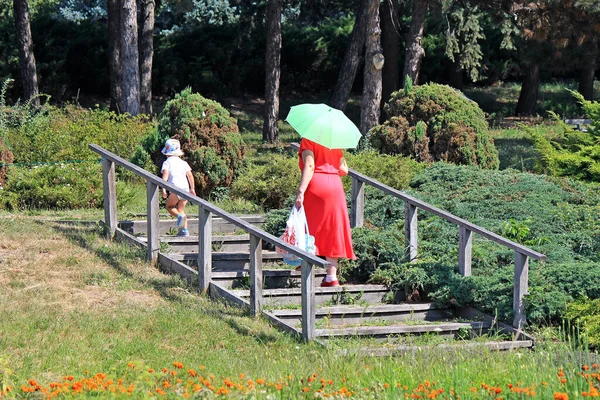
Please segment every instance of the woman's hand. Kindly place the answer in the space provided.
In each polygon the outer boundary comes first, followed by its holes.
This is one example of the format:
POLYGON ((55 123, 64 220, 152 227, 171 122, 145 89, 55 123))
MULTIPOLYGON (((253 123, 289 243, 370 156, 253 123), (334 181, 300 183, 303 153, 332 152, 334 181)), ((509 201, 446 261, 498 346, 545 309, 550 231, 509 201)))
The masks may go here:
POLYGON ((299 191, 294 202, 295 205, 297 209, 300 209, 302 207, 304 198, 304 193, 299 191))
POLYGON ((162 195, 163 199, 166 199, 167 197, 167 193, 166 189, 162 189, 162 195))

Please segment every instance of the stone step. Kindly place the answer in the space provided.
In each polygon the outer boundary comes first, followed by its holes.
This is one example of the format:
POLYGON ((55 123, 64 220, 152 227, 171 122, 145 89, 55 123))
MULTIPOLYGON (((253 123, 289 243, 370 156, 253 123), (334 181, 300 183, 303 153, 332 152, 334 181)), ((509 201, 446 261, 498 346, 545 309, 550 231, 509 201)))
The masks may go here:
MULTIPOLYGON (((129 233, 135 235, 147 235, 147 221, 145 220, 129 220, 119 221, 118 227, 129 233)), ((212 222, 212 234, 235 233, 242 233, 242 229, 219 217, 213 217, 212 222)), ((176 228, 176 218, 170 219, 161 219, 159 222, 159 235, 166 235, 172 230, 176 228)), ((264 223, 264 215, 238 215, 236 216, 251 224, 261 227, 264 223)), ((192 235, 198 235, 198 218, 188 218, 188 229, 192 235)))
MULTIPOLYGON (((301 272, 294 269, 263 269, 263 281, 264 287, 269 289, 280 288, 298 287, 300 283, 301 272)), ((220 286, 229 289, 239 288, 241 284, 248 287, 250 274, 250 269, 238 269, 240 270, 222 271, 216 271, 211 274, 211 280, 220 286)), ((315 276, 314 285, 318 286, 327 273, 324 269, 315 269, 315 276)))
MULTIPOLYGON (((431 322, 453 318, 452 312, 442 306, 431 302, 391 304, 368 304, 363 306, 355 305, 344 305, 321 307, 316 310, 316 320, 323 319, 327 320, 327 324, 337 326, 342 325, 366 323, 375 323, 383 321, 424 321, 431 322)), ((301 320, 302 314, 300 309, 276 309, 269 311, 274 315, 289 324, 299 324, 301 320)))
POLYGON ((440 335, 454 335, 458 333, 462 330, 466 330, 473 333, 474 336, 484 333, 491 327, 490 323, 485 321, 476 321, 472 322, 444 322, 432 323, 410 324, 399 322, 392 324, 381 326, 355 326, 349 327, 345 326, 316 329, 316 336, 325 338, 349 336, 387 337, 391 335, 419 335, 429 333, 434 333, 440 335))
MULTIPOLYGON (((390 295, 390 291, 386 286, 380 285, 365 285, 346 285, 334 287, 315 287, 315 306, 343 304, 350 302, 356 304, 383 303, 390 295)), ((284 289, 269 289, 263 290, 263 306, 273 308, 287 307, 301 304, 301 288, 286 288, 284 289)), ((250 294, 249 290, 229 290, 234 294, 242 298, 249 298, 250 294)), ((400 301, 404 299, 404 293, 400 292, 394 294, 390 300, 400 301)))

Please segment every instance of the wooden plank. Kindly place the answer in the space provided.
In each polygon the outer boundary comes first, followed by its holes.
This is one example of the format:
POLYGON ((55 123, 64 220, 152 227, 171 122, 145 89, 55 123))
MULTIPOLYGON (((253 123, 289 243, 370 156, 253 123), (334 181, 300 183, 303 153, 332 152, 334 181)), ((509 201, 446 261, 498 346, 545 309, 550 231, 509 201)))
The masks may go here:
POLYGON ((192 204, 197 205, 206 210, 218 216, 249 233, 253 234, 261 239, 284 249, 290 253, 321 267, 327 269, 330 265, 327 261, 315 256, 287 243, 263 230, 227 212, 205 200, 182 190, 173 185, 135 165, 111 152, 110 152, 95 144, 88 144, 89 149, 97 153, 150 182, 156 185, 164 188, 176 194, 181 198, 188 200, 192 204))
POLYGON ((263 276, 262 265, 262 240, 254 235, 250 235, 250 305, 251 315, 257 317, 260 315, 262 307, 263 276))
POLYGON ((298 338, 302 338, 302 332, 294 327, 288 324, 273 314, 263 310, 262 315, 272 324, 288 333, 289 333, 298 338))
POLYGON ((405 235, 405 241, 406 255, 408 260, 412 262, 416 262, 418 255, 418 228, 417 207, 416 207, 408 202, 405 202, 405 221, 404 225, 405 235))
POLYGON ((118 222, 117 219, 117 202, 116 191, 115 168, 115 163, 108 159, 104 158, 102 159, 103 179, 103 191, 104 213, 105 217, 104 222, 107 237, 111 239, 114 237, 117 227, 118 222))
POLYGON ((459 273, 463 276, 471 276, 472 254, 472 232, 466 228, 461 226, 459 229, 459 240, 458 263, 459 273))
POLYGON ((528 256, 517 251, 515 251, 515 259, 514 280, 513 303, 513 327, 520 330, 526 325, 525 305, 524 298, 528 291, 528 266, 529 258, 528 256))
POLYGON ((199 288, 202 293, 206 293, 209 288, 211 278, 212 262, 212 226, 211 228, 212 220, 211 212, 203 207, 199 207, 199 237, 198 235, 199 250, 197 259, 198 275, 198 280, 199 288))
POLYGON ((301 268, 301 285, 302 297, 301 301, 302 309, 302 337, 304 341, 309 341, 315 338, 315 297, 314 276, 314 272, 313 265, 302 259, 301 268))
POLYGON ((461 307, 456 309, 456 316, 469 320, 481 320, 489 322, 491 327, 497 326, 499 332, 511 334, 513 338, 513 341, 525 340, 530 341, 535 344, 535 338, 521 330, 516 329, 510 325, 504 323, 491 316, 471 307, 461 307))
POLYGON ((160 248, 159 231, 159 208, 158 187, 154 182, 147 181, 146 188, 147 186, 147 239, 148 248, 147 251, 147 258, 153 262, 156 262, 160 248))
MULTIPOLYGON (((263 269, 263 277, 270 277, 293 278, 301 278, 301 273, 300 271, 284 269, 263 269)), ((212 279, 230 279, 239 278, 250 275, 250 269, 238 269, 240 270, 224 271, 212 271, 212 279)), ((322 269, 315 269, 315 276, 325 276, 326 271, 322 269)))
MULTIPOLYGON (((348 176, 363 182, 382 191, 387 194, 400 199, 426 211, 431 213, 459 226, 463 226, 480 235, 514 250, 518 250, 523 254, 538 260, 545 260, 548 258, 543 254, 535 251, 522 245, 512 241, 463 219, 429 204, 406 193, 393 188, 369 177, 352 169, 349 169, 348 176)), ((299 149, 299 143, 290 143, 291 148, 299 149)))
POLYGON ((148 249, 147 248, 147 244, 145 241, 143 242, 136 237, 132 235, 124 230, 119 228, 117 228, 115 232, 115 238, 122 241, 127 242, 144 250, 148 249))
POLYGON ((171 258, 167 255, 159 252, 158 257, 158 263, 162 270, 172 273, 180 275, 184 279, 193 285, 197 280, 197 272, 193 269, 186 265, 178 261, 171 258))
MULTIPOLYGON (((522 341, 508 341, 504 342, 498 341, 463 343, 450 344, 424 345, 420 346, 414 345, 398 345, 382 347, 364 347, 358 350, 356 355, 377 357, 388 356, 397 356, 404 355, 409 352, 422 351, 426 349, 433 350, 438 349, 445 350, 479 349, 483 348, 496 351, 506 351, 521 348, 529 348, 533 347, 533 343, 527 339, 522 341)), ((347 350, 342 354, 348 354, 347 350)))
MULTIPOLYGON (((407 313, 432 310, 444 309, 443 306, 432 303, 421 303, 415 304, 408 303, 404 304, 392 304, 372 306, 370 305, 362 307, 350 305, 346 306, 341 306, 321 307, 316 310, 316 316, 324 316, 336 314, 366 314, 387 313, 398 312, 407 313)), ((285 316, 296 316, 301 314, 300 310, 290 309, 271 310, 273 314, 280 317, 285 316)))
POLYGON ((241 298, 235 294, 216 284, 211 282, 209 285, 209 290, 208 292, 212 300, 222 299, 231 304, 244 309, 250 309, 250 303, 244 299, 241 298))
MULTIPOLYGON (((338 294, 345 292, 348 294, 366 293, 373 292, 390 292, 386 285, 376 285, 366 284, 364 285, 348 285, 333 287, 318 287, 314 288, 316 294, 338 294)), ((292 295, 298 295, 302 294, 302 288, 287 288, 285 289, 267 289, 263 290, 263 296, 266 297, 292 295)), ((240 290, 239 292, 242 297, 249 297, 249 290, 240 290)))
POLYGON ((363 326, 347 328, 333 329, 316 329, 316 335, 320 337, 347 336, 374 336, 400 334, 413 334, 431 332, 454 332, 464 328, 468 328, 478 330, 489 328, 489 323, 485 322, 468 322, 466 323, 449 323, 418 325, 403 325, 381 326, 363 326))
POLYGON ((364 182, 354 178, 352 180, 351 205, 351 210, 350 219, 352 228, 357 227, 362 227, 364 223, 364 207, 365 203, 364 196, 364 182))

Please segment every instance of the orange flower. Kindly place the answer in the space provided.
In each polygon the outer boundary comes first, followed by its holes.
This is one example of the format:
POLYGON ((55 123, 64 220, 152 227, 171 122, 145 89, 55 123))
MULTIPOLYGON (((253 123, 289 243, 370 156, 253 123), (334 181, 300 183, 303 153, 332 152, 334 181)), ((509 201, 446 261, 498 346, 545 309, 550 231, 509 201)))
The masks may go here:
POLYGON ((154 370, 150 368, 149 370, 148 368, 148 372, 150 373, 153 373, 154 371, 154 370))
POLYGON ((263 379, 258 378, 260 379, 256 379, 256 383, 260 385, 264 384, 265 382, 265 380, 263 379))
POLYGON ((554 395, 554 400, 568 400, 568 396, 567 393, 555 392, 554 395))
POLYGON ((303 387, 302 390, 302 392, 306 392, 305 393, 309 391, 310 389, 307 387, 303 387))
POLYGON ((133 362, 130 362, 126 365, 133 370, 134 368, 135 370, 135 366, 133 362))
POLYGON ((168 388, 172 385, 167 381, 163 381, 162 385, 164 388, 168 388))
POLYGON ((565 374, 561 369, 558 373, 558 376, 561 377, 565 376, 565 374))
POLYGON ((244 379, 245 378, 245 374, 244 373, 240 373, 239 376, 240 379, 244 379))
POLYGON ((389 384, 388 383, 384 383, 384 385, 383 385, 385 389, 388 389, 389 388, 389 384))
POLYGON ((582 370, 586 371, 589 370, 589 366, 587 365, 583 365, 582 368, 582 370))
POLYGON ((173 365, 174 366, 177 368, 182 369, 184 365, 183 363, 179 362, 174 362, 173 365))

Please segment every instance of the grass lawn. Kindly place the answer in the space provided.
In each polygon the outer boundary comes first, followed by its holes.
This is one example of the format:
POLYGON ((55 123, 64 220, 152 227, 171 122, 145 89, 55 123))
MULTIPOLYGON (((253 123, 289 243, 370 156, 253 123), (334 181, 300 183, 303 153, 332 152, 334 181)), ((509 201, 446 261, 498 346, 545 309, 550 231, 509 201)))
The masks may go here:
POLYGON ((424 350, 393 358, 371 358, 352 355, 355 342, 337 343, 335 348, 344 347, 351 354, 345 356, 314 343, 304 344, 272 327, 262 319, 253 319, 238 309, 210 301, 177 277, 163 274, 143 260, 143 254, 129 247, 102 239, 98 225, 74 225, 58 223, 49 216, 2 214, 0 220, 0 388, 8 398, 41 398, 40 391, 68 398, 73 395, 82 397, 105 396, 110 392, 142 398, 164 393, 165 397, 198 396, 214 397, 218 392, 244 398, 314 398, 316 394, 373 398, 396 398, 414 395, 447 398, 523 398, 527 393, 539 398, 553 398, 555 392, 568 393, 571 398, 590 391, 590 384, 580 374, 583 364, 591 368, 587 372, 597 374, 597 355, 557 341, 554 334, 539 342, 535 350, 498 353, 479 350, 443 351, 424 350))

